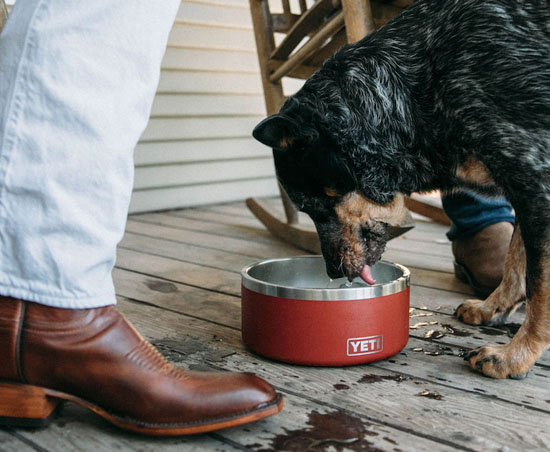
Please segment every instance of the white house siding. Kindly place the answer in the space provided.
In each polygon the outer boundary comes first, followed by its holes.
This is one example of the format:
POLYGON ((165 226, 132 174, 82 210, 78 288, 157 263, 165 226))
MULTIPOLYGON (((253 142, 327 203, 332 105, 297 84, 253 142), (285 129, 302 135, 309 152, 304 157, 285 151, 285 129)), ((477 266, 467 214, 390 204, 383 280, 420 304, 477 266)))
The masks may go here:
MULTIPOLYGON (((266 114, 248 0, 183 0, 170 36, 167 50, 163 61, 161 76, 149 123, 135 151, 135 184, 130 209, 131 213, 160 210, 242 199, 251 196, 269 196, 278 194, 270 150, 251 139, 251 130, 266 114)), ((285 80, 285 92, 292 92, 302 85, 301 81, 285 80)), ((279 0, 274 0, 273 10, 280 9, 279 0)), ((293 10, 297 10, 297 0, 291 0, 293 10)))
POLYGON ((135 151, 136 178, 130 211, 137 212, 158 210, 242 199, 251 196, 270 196, 278 193, 270 150, 251 139, 251 129, 266 115, 249 9, 248 0, 183 0, 171 34, 162 67, 161 78, 150 121, 135 151))

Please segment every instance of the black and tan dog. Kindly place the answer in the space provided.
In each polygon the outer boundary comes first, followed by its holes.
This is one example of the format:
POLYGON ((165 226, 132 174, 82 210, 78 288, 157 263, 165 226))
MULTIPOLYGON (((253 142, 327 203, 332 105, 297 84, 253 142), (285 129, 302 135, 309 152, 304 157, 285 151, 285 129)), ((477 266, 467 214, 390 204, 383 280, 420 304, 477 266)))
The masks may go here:
POLYGON ((448 191, 462 187, 491 196, 504 194, 516 209, 517 222, 502 283, 486 301, 468 300, 457 309, 457 317, 470 324, 500 324, 522 301, 526 301, 526 321, 507 346, 486 346, 469 353, 470 366, 493 378, 522 378, 550 344, 550 0, 419 0, 391 22, 359 42, 341 49, 274 115, 261 122, 254 131, 255 138, 273 148, 278 178, 296 205, 314 219, 320 238, 329 276, 361 276, 372 283, 369 267, 383 254, 387 226, 399 223, 404 213, 403 195, 437 189, 448 191))

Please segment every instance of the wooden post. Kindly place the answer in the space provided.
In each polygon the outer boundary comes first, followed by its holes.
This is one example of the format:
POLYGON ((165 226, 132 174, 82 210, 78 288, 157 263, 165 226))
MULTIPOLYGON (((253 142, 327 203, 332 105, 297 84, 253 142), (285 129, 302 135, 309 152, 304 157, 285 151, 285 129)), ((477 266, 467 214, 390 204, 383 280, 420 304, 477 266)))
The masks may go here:
POLYGON ((356 42, 375 30, 371 7, 370 0, 342 0, 342 6, 344 13, 346 32, 348 43, 356 42))
POLYGON ((267 0, 250 0, 251 15, 253 23, 260 70, 265 97, 266 109, 268 114, 274 114, 279 110, 284 100, 282 85, 280 81, 272 82, 270 78, 268 63, 271 54, 275 48, 275 44, 271 17, 267 0))
POLYGON ((4 0, 0 0, 0 32, 1 32, 6 21, 8 16, 8 14, 6 6, 4 0))
MULTIPOLYGON (((284 101, 285 97, 283 91, 282 84, 280 80, 273 82, 270 79, 270 75, 268 65, 269 58, 275 48, 275 44, 271 17, 267 0, 250 0, 251 15, 253 23, 258 56, 266 106, 267 114, 273 114, 278 112, 284 101)), ((298 223, 298 212, 286 193, 283 188, 279 185, 279 187, 288 224, 294 224, 298 223)))

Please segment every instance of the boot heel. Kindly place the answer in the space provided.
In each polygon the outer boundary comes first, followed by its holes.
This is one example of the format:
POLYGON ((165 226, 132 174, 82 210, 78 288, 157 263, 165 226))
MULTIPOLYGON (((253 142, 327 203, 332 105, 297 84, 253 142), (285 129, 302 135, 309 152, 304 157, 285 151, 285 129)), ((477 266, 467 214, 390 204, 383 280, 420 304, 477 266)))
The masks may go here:
POLYGON ((0 383, 0 425, 5 426, 40 427, 48 424, 54 411, 63 401, 63 400, 49 396, 45 390, 39 387, 35 386, 20 384, 0 383))

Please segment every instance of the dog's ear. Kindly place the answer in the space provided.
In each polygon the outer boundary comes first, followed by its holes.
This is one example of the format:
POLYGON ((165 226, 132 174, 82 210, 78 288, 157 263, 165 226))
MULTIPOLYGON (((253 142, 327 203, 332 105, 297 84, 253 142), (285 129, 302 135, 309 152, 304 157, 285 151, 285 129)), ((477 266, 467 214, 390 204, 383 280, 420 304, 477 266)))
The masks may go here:
POLYGON ((260 122, 253 130, 253 137, 262 143, 277 150, 284 150, 290 148, 294 143, 303 142, 313 143, 318 137, 318 132, 312 128, 302 128, 291 118, 285 115, 279 114, 274 114, 260 122))

